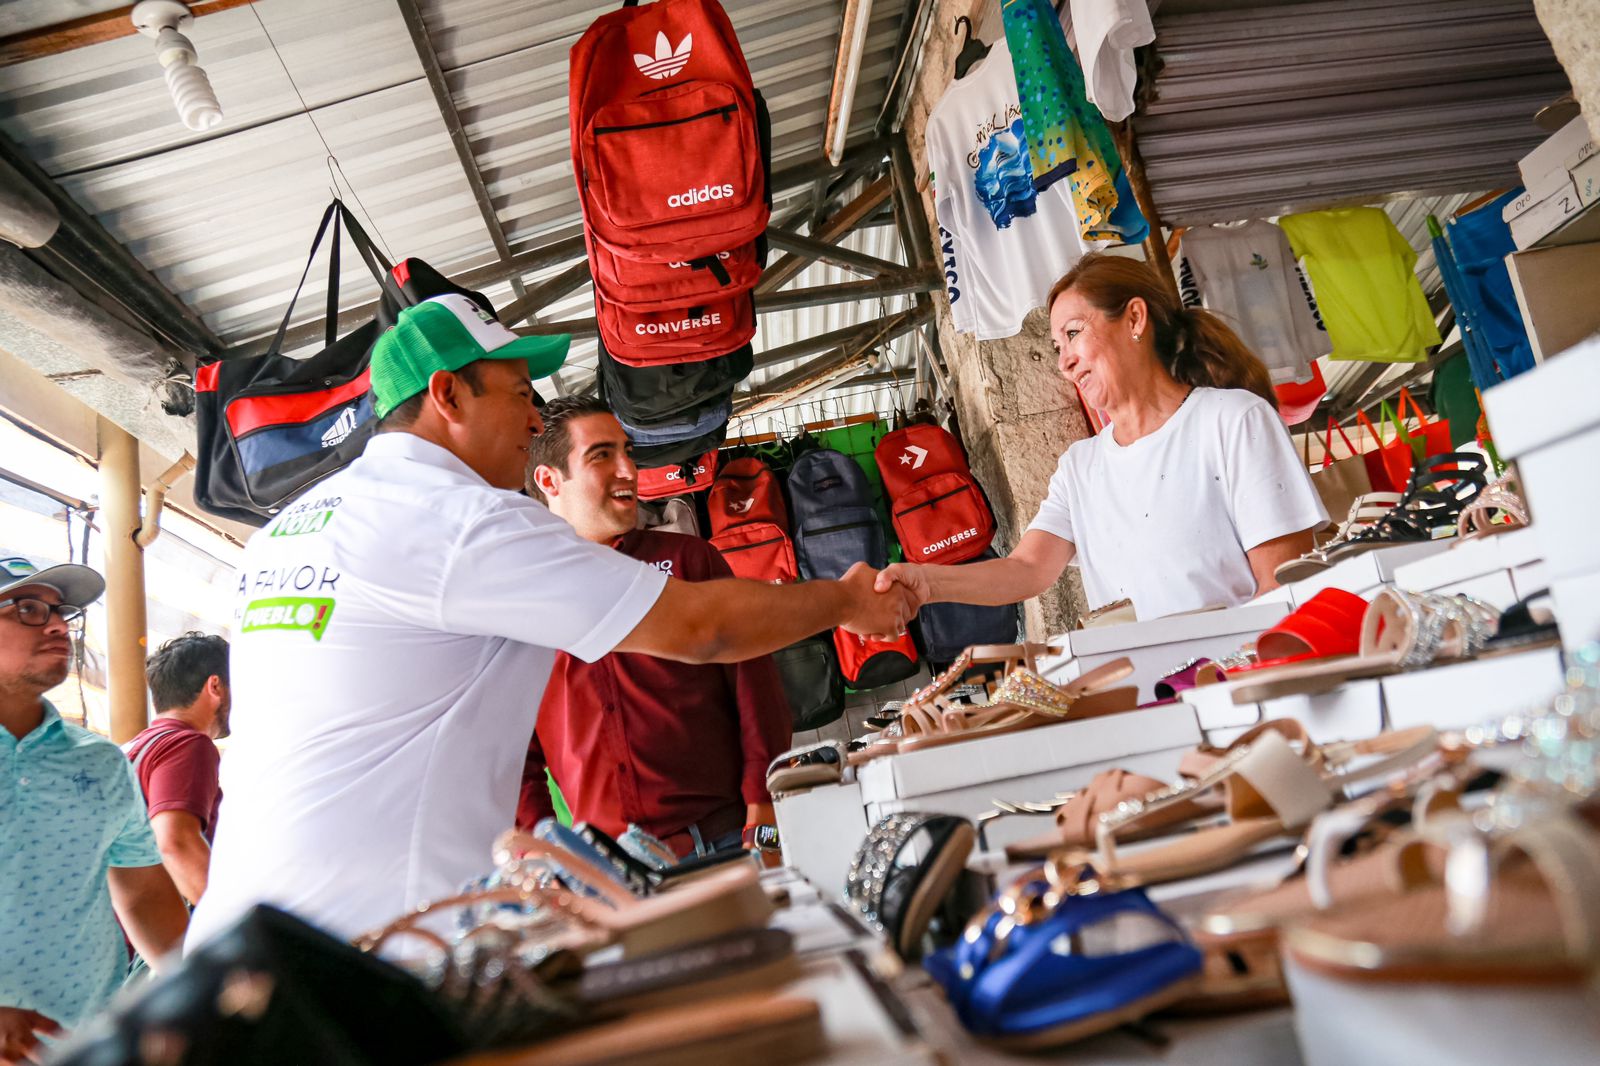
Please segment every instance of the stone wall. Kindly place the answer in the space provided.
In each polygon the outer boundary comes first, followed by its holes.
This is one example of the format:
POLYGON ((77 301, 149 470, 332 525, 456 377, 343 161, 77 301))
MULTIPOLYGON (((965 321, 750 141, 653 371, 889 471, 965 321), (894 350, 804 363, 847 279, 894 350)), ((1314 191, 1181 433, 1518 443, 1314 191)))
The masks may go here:
MULTIPOLYGON (((1075 394, 1057 372, 1044 309, 1032 311, 1018 336, 983 343, 952 328, 947 297, 941 292, 935 296, 940 344, 950 372, 959 421, 974 471, 994 504, 999 530, 995 547, 1003 553, 1013 547, 1036 512, 1060 456, 1072 442, 1088 435, 1089 429, 1075 394)), ((938 236, 924 139, 927 117, 952 80, 957 38, 949 31, 955 18, 966 13, 980 26, 989 5, 978 0, 946 0, 937 5, 904 126, 931 232, 938 236)), ((1077 569, 1069 567, 1066 576, 1050 591, 1024 607, 1030 640, 1065 631, 1083 607, 1077 569)))
POLYGON ((1534 6, 1541 24, 1565 70, 1593 139, 1600 140, 1600 0, 1535 0, 1534 6))

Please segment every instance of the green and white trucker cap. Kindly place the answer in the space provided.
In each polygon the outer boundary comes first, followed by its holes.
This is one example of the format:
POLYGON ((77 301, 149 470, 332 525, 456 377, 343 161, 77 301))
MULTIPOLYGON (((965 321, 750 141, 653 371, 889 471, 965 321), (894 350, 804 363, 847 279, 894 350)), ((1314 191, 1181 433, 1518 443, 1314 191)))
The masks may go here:
POLYGON ((370 381, 376 417, 383 418, 402 402, 424 391, 433 372, 454 371, 481 359, 525 359, 533 380, 549 376, 562 365, 570 345, 570 335, 519 337, 465 295, 453 293, 437 296, 401 311, 396 325, 383 333, 375 344, 370 361, 370 381))
POLYGON ((25 586, 42 585, 55 589, 61 597, 63 603, 84 608, 101 596, 105 589, 105 580, 98 572, 88 567, 76 564, 51 564, 18 555, 5 555, 0 552, 0 599, 6 599, 11 590, 25 586))

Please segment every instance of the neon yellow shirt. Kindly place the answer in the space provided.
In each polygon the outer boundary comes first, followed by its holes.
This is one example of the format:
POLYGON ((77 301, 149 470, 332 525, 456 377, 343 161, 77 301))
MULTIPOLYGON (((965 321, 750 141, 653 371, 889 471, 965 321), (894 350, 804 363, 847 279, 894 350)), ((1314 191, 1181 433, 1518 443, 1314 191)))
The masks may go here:
POLYGON ((1430 349, 1442 340, 1413 268, 1417 257, 1385 212, 1375 208, 1357 207, 1283 216, 1278 221, 1309 275, 1323 320, 1332 341, 1331 359, 1391 362, 1422 362, 1430 349))

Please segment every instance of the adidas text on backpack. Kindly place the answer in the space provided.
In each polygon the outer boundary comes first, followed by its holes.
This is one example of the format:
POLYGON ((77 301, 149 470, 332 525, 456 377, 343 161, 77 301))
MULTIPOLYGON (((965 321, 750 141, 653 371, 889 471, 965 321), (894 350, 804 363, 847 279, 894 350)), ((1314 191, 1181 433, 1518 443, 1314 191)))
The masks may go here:
POLYGON ((569 66, 569 116, 571 148, 585 223, 592 242, 617 257, 655 263, 690 262, 753 243, 764 230, 770 213, 754 86, 728 16, 716 0, 661 0, 604 14, 592 24, 571 50, 569 66))
POLYGON ((799 579, 792 542, 788 534, 788 518, 781 487, 772 471, 757 458, 748 457, 734 460, 718 472, 707 501, 712 535, 709 541, 723 556, 736 576, 776 584, 789 584, 799 579))
POLYGON ((978 556, 990 545, 995 529, 993 515, 954 435, 935 425, 915 423, 885 435, 875 449, 874 456, 883 480, 893 525, 908 562, 946 564, 961 562, 978 556))

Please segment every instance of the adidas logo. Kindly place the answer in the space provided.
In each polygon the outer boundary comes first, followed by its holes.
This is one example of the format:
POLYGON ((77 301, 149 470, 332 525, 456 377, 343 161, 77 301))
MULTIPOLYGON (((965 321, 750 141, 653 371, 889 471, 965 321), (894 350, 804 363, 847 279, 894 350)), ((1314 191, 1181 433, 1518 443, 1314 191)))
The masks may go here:
POLYGON ((335 447, 340 444, 354 432, 358 425, 355 406, 347 406, 336 421, 321 437, 321 448, 328 448, 335 447))
POLYGON ((648 77, 658 80, 671 78, 681 72, 689 61, 692 50, 692 34, 686 34, 676 48, 672 48, 664 32, 658 32, 654 57, 640 53, 634 53, 633 59, 638 70, 648 77))
MULTIPOLYGON (((667 263, 668 269, 678 269, 692 266, 693 264, 686 262, 671 261, 667 263)), ((719 260, 725 261, 731 258, 731 252, 718 252, 715 257, 719 260)))
POLYGON ((670 207, 686 207, 716 199, 731 198, 734 194, 734 186, 725 183, 720 185, 704 185, 697 189, 691 189, 683 193, 669 196, 666 203, 670 207))

